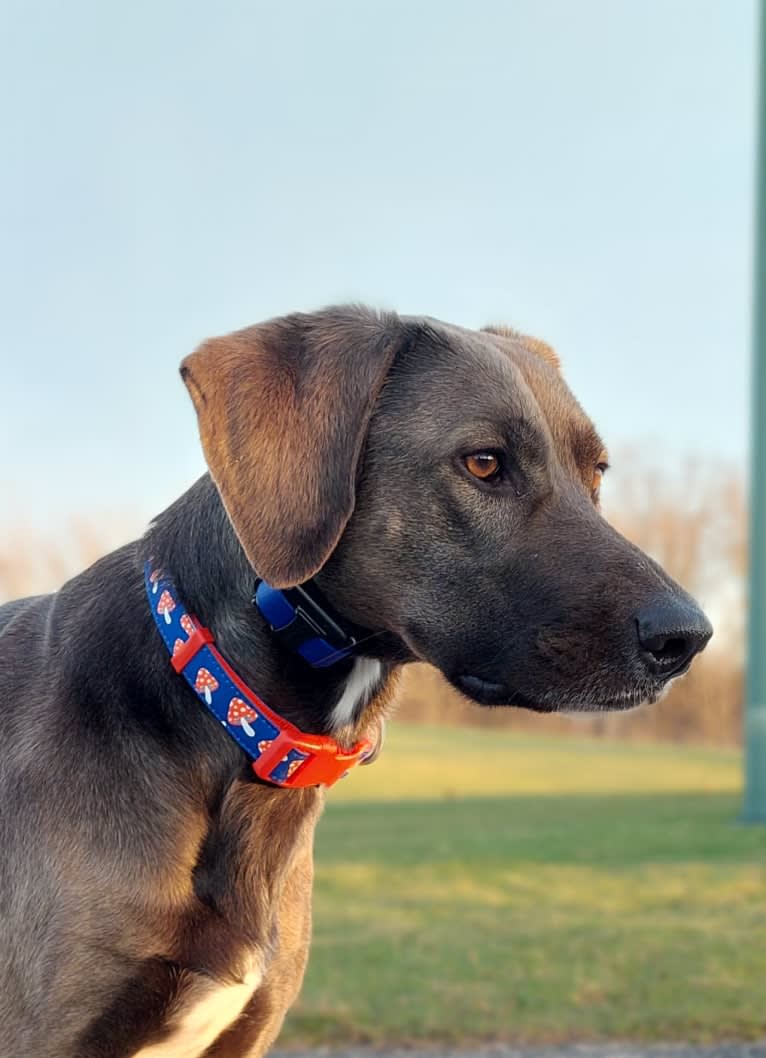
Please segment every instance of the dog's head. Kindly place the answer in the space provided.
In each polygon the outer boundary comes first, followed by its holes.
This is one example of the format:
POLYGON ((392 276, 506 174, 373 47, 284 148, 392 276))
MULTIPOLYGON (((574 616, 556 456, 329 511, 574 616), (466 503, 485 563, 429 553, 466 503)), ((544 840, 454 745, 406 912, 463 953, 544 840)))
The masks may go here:
POLYGON ((543 343, 501 327, 475 332, 431 320, 377 314, 357 307, 282 318, 207 343, 185 360, 181 370, 198 412, 202 441, 210 470, 246 554, 257 573, 280 588, 314 577, 340 612, 360 626, 386 632, 376 643, 436 665, 460 691, 480 703, 520 705, 540 710, 624 708, 657 697, 671 678, 683 672, 712 635, 710 624, 692 599, 652 560, 612 529, 599 513, 599 488, 607 457, 601 439, 563 381, 555 353, 543 343))

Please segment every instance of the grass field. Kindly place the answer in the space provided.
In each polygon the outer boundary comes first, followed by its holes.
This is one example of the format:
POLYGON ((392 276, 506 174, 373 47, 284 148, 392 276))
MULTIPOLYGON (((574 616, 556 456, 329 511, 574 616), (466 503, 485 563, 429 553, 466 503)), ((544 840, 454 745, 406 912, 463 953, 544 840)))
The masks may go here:
POLYGON ((331 793, 318 833, 314 944, 304 990, 285 1027, 280 1044, 435 1041, 458 1043, 491 1039, 535 1042, 624 1038, 695 1041, 766 1036, 766 829, 738 825, 740 765, 737 752, 538 738, 470 729, 392 728, 382 760, 350 777, 331 793))

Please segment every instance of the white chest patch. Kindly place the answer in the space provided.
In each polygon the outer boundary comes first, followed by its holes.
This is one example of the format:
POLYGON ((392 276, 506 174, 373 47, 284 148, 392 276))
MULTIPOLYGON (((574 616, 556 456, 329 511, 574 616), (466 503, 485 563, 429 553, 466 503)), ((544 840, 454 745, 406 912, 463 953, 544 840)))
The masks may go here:
POLYGON ((229 984, 198 978, 182 993, 176 1011, 169 1014, 169 1035, 160 1042, 143 1048, 134 1054, 132 1058, 200 1058, 223 1031, 237 1019, 256 990, 262 978, 262 973, 260 969, 249 972, 241 982, 229 984))
POLYGON ((332 728, 336 730, 345 726, 352 722, 358 710, 366 703, 379 682, 381 677, 381 664, 378 660, 361 657, 356 659, 347 680, 342 695, 332 711, 332 728))

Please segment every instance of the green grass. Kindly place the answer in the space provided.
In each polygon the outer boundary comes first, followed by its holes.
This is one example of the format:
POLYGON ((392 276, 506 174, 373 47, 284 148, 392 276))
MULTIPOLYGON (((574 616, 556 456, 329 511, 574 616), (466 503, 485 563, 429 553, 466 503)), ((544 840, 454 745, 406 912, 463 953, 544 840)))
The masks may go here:
POLYGON ((332 790, 318 833, 314 941, 306 984, 282 1034, 281 1045, 350 1042, 388 1043, 501 1039, 535 1042, 619 1038, 689 1040, 766 1036, 766 829, 738 825, 739 755, 735 752, 547 739, 462 729, 394 728, 382 759, 332 790))

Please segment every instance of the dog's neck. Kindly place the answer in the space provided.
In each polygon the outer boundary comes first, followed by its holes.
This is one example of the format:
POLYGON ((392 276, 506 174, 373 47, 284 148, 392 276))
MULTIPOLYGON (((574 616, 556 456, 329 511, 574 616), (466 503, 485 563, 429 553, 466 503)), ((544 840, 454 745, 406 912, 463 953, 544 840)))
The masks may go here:
POLYGON ((217 643, 238 674, 272 709, 307 733, 333 734, 342 744, 351 744, 374 725, 388 698, 388 691, 396 664, 378 641, 375 645, 376 656, 356 655, 325 669, 315 669, 278 642, 252 602, 255 575, 235 535, 215 487, 207 474, 156 519, 147 536, 147 554, 172 577, 187 608, 212 630, 217 643))

